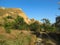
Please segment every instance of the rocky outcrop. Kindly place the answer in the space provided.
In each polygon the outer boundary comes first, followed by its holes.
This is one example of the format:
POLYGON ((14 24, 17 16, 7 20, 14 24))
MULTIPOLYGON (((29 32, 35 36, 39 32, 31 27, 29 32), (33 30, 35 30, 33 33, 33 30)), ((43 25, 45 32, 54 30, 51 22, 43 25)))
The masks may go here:
POLYGON ((17 8, 2 8, 1 6, 0 11, 0 19, 1 21, 2 17, 11 16, 14 18, 18 17, 16 16, 18 15, 24 18, 25 21, 28 25, 30 23, 30 19, 28 19, 28 18, 22 10, 23 9, 17 8))

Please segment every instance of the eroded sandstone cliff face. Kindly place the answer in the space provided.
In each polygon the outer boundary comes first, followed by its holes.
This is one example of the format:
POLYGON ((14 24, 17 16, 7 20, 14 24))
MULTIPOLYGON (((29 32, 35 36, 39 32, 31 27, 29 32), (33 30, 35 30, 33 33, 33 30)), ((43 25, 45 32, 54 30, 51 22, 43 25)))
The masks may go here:
POLYGON ((0 22, 2 22, 3 22, 2 18, 9 16, 13 16, 11 17, 16 18, 17 16, 18 15, 24 18, 24 20, 28 25, 30 23, 30 19, 28 19, 28 18, 24 12, 23 13, 22 9, 18 8, 0 8, 0 22), (1 20, 2 20, 2 21, 1 21, 1 20))

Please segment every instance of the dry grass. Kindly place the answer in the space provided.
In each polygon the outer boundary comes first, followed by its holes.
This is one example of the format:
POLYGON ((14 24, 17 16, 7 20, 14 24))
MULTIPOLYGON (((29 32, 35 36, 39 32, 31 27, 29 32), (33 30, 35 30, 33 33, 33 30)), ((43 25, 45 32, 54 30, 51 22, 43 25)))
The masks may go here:
POLYGON ((4 28, 2 27, 0 27, 0 44, 3 43, 5 45, 5 44, 8 45, 34 45, 34 43, 36 40, 36 36, 31 34, 30 31, 22 30, 23 31, 17 30, 12 30, 11 28, 11 33, 6 33, 4 28))

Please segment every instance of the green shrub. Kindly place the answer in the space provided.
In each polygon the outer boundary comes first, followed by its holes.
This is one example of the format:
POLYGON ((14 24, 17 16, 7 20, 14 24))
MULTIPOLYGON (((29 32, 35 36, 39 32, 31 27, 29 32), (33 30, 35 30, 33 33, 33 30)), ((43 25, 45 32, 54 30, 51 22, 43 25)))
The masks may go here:
POLYGON ((31 31, 35 31, 36 32, 40 31, 40 24, 37 22, 35 22, 29 25, 31 31))
POLYGON ((8 33, 12 32, 10 30, 10 23, 8 22, 4 24, 4 27, 7 33, 8 33))
MULTIPOLYGON (((10 22, 10 21, 6 19, 8 18, 4 18, 4 25, 3 25, 7 33, 10 33, 10 29, 14 29, 23 30, 28 30, 29 29, 28 25, 24 20, 22 17, 18 16, 16 17, 18 18, 14 19, 14 22, 10 22)), ((7 17, 10 18, 10 16, 7 17)))
POLYGON ((16 29, 22 30, 25 29, 23 30, 28 29, 28 24, 26 24, 26 23, 22 17, 18 16, 17 17, 14 22, 13 24, 13 28, 16 29))
POLYGON ((5 18, 9 19, 13 19, 12 16, 8 16, 5 18))
POLYGON ((7 21, 6 17, 4 20, 4 25, 3 26, 8 34, 9 33, 12 31, 10 31, 11 25, 11 23, 7 21))

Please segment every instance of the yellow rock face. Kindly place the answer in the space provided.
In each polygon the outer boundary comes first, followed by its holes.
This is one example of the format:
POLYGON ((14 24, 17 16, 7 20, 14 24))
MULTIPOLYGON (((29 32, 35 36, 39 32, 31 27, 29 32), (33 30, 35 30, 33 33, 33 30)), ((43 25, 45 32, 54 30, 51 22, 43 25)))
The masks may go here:
POLYGON ((30 23, 30 19, 28 19, 28 18, 22 10, 23 9, 15 8, 0 8, 0 19, 9 15, 9 16, 13 16, 11 17, 16 18, 17 16, 18 15, 24 18, 25 21, 28 25, 30 23))

